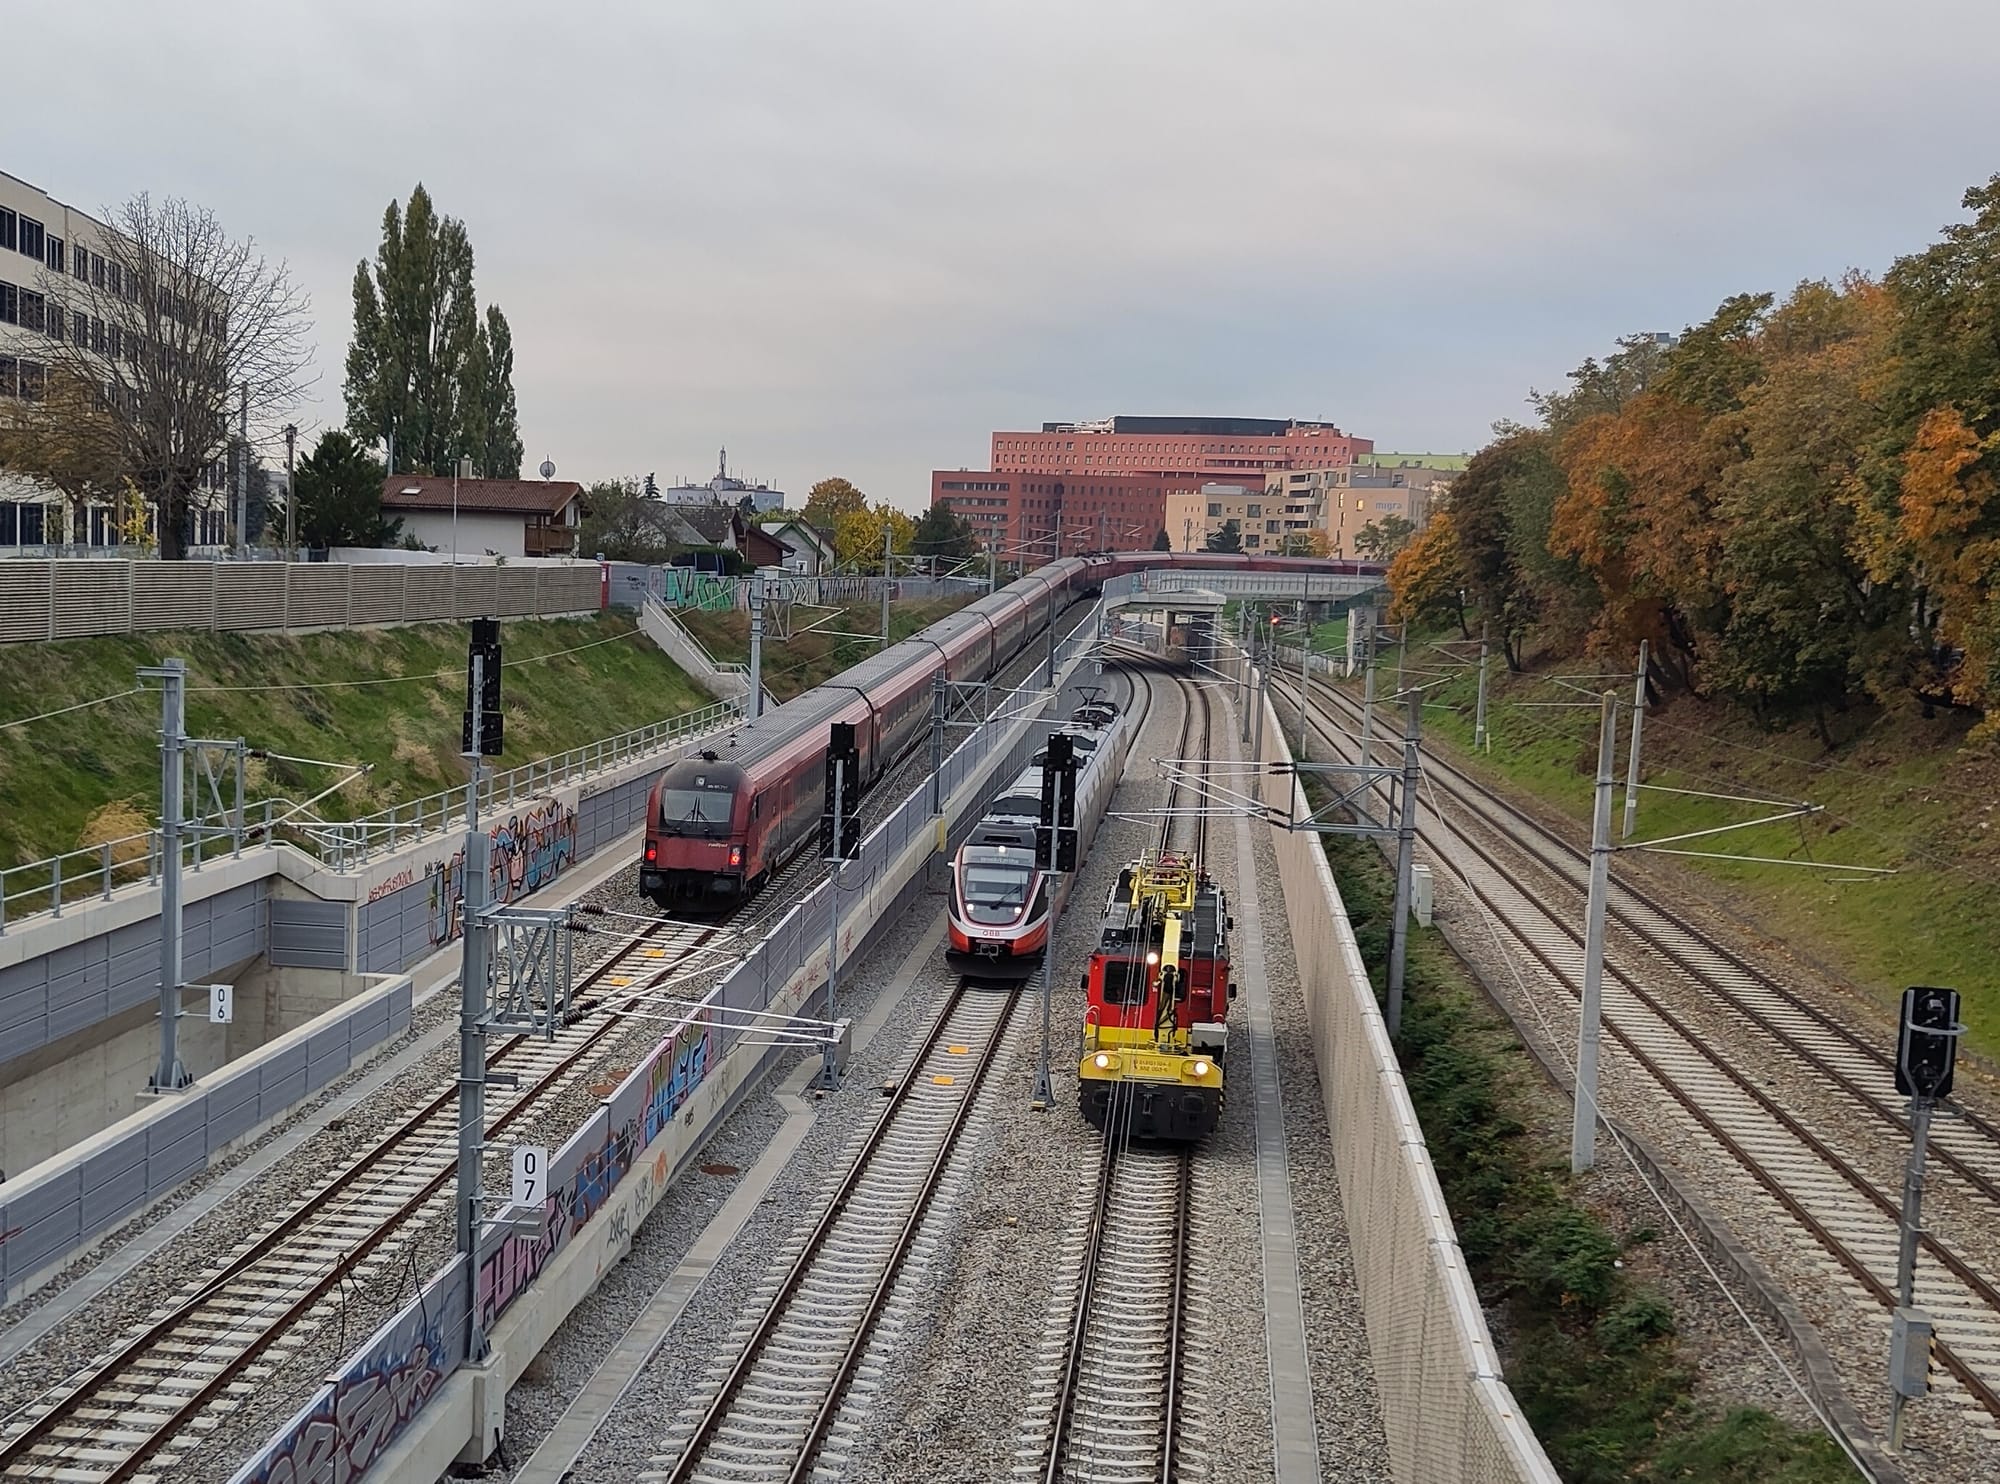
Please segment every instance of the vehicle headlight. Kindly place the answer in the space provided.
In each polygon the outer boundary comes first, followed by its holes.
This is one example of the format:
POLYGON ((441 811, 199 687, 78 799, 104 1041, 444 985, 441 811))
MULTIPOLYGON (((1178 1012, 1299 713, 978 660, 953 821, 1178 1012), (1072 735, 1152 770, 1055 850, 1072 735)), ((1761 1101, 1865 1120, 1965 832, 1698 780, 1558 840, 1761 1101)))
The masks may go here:
POLYGON ((1191 1064, 1191 1072, 1196 1079, 1204 1078, 1209 1074, 1210 1064, 1204 1060, 1198 1059, 1191 1064))
POLYGON ((1114 1068, 1117 1064, 1116 1056, 1105 1053, 1099 1053, 1093 1057, 1093 1065, 1099 1070, 1109 1070, 1114 1068))

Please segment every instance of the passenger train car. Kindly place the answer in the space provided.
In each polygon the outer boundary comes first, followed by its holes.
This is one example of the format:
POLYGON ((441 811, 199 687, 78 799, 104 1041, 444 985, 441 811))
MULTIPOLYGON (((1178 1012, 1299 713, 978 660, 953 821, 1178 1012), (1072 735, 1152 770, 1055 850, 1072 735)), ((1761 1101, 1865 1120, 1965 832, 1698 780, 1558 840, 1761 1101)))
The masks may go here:
POLYGON ((995 674, 1072 602, 1092 595, 1111 577, 1156 568, 1252 571, 1378 571, 1372 566, 1298 558, 1148 552, 1066 558, 1046 565, 779 707, 665 768, 650 792, 638 879, 640 891, 660 906, 717 910, 745 899, 815 836, 824 802, 824 760, 832 722, 854 724, 865 791, 924 733, 933 676, 942 671, 955 681, 982 680, 995 674))
MULTIPOLYGON (((1021 981, 1034 973, 1047 950, 1051 925, 1059 915, 1076 876, 1072 873, 1045 873, 1035 866, 1035 835, 1042 799, 1045 748, 987 809, 955 856, 948 919, 947 965, 972 978, 1021 981)), ((1079 834, 1079 856, 1085 853, 1121 776, 1133 729, 1111 703, 1095 699, 1080 706, 1060 731, 1072 737, 1077 756, 1075 815, 1079 834)))
POLYGON ((1084 1117, 1094 1125, 1139 1137, 1178 1140, 1201 1139, 1217 1125, 1223 1103, 1227 1005, 1237 991, 1229 976, 1229 934, 1233 927, 1223 893, 1191 855, 1162 851, 1124 869, 1108 900, 1099 941, 1082 982, 1087 998, 1079 1072, 1079 1102, 1084 1117))

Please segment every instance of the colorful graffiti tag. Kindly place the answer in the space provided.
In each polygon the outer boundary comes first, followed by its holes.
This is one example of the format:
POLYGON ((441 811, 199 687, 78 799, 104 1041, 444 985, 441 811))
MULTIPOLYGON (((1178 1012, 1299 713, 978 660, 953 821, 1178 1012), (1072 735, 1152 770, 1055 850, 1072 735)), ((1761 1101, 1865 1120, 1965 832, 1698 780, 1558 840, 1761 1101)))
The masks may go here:
POLYGON ((426 1326, 364 1359, 329 1385, 309 1414, 302 1418, 275 1451, 265 1456, 252 1471, 240 1477, 252 1484, 338 1484, 361 1477, 448 1375, 454 1363, 437 1328, 426 1326))
POLYGON ((710 1026, 692 1021, 681 1027, 655 1054, 646 1068, 647 1098, 640 1116, 607 1133, 597 1147, 584 1155, 571 1178, 547 1198, 543 1231, 539 1238, 510 1237, 482 1262, 479 1283, 482 1324, 490 1326, 537 1276, 574 1233, 599 1212, 628 1175, 638 1155, 668 1125, 706 1075, 710 1057, 710 1026))
MULTIPOLYGON (((577 823, 574 809, 553 798, 513 815, 491 831, 489 900, 506 903, 555 882, 576 858, 577 823)), ((465 853, 462 848, 447 858, 427 863, 423 871, 427 889, 429 937, 433 947, 457 940, 462 934, 465 853)))

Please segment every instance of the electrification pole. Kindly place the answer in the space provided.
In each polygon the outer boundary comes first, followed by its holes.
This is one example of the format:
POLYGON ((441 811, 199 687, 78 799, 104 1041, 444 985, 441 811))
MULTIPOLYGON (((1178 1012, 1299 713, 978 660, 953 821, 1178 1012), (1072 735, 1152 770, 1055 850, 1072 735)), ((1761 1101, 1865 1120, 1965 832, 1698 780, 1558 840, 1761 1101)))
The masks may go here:
POLYGON ((1397 860, 1394 917, 1386 994, 1385 1025, 1391 1040, 1399 1037, 1407 954, 1420 769, 1421 696, 1413 692, 1406 697, 1401 785, 1397 827, 1397 860))
POLYGON ((476 642, 470 655, 468 773, 466 792, 466 828, 460 925, 462 933, 458 1147, 458 1248, 465 1260, 468 1319, 466 1360, 476 1364, 485 1357, 486 1341, 479 1322, 477 1241, 482 1197, 481 1164, 483 1153, 485 1072, 482 1025, 489 998, 489 972, 485 926, 481 920, 490 884, 489 840, 478 824, 486 653, 476 642))
POLYGON ((1629 839, 1635 831, 1638 802, 1637 793, 1639 785, 1642 731, 1646 700, 1646 680, 1649 658, 1649 641, 1641 639, 1634 692, 1632 725, 1622 827, 1623 837, 1629 839))
POLYGON ((1302 637, 1300 699, 1300 732, 1298 757, 1304 760, 1307 753, 1309 726, 1309 687, 1312 629, 1302 602, 1301 607, 1302 637))
POLYGON ((1610 839, 1617 700, 1615 693, 1607 690, 1603 695, 1593 817, 1592 849, 1588 889, 1585 951, 1572 1138, 1572 1170, 1579 1173, 1594 1166, 1598 1097, 1602 983, 1609 858, 1613 847, 1610 839))
POLYGON ((884 648, 889 646, 891 635, 891 578, 893 555, 893 522, 885 518, 883 579, 881 613, 881 641, 884 648))
MULTIPOLYGON (((1056 923, 1052 906, 1060 890, 1058 881, 1050 887, 1051 914, 1042 965, 1042 1026, 1033 1103, 1037 1107, 1046 1108, 1053 1102, 1053 1091, 1050 1058, 1052 1034, 1052 1005, 1056 923)), ((1058 839, 1062 814, 1064 771, 1054 767, 1051 758, 1050 767, 1052 778, 1054 808, 1050 823, 1052 831, 1058 839)), ((1060 874, 1052 869, 1049 874, 1054 877, 1060 874)))
POLYGON ((1479 658, 1474 743, 1475 750, 1490 751, 1487 729, 1487 694, 1489 661, 1488 622, 1482 621, 1479 658))
POLYGON ((1377 631, 1373 613, 1371 608, 1364 652, 1365 661, 1364 690, 1360 760, 1364 766, 1372 763, 1372 738, 1376 692, 1376 645, 1377 631))
POLYGON ((750 626, 749 649, 749 692, 746 699, 748 718, 753 721, 761 717, 762 703, 761 666, 764 629, 764 591, 762 574, 760 570, 751 572, 749 583, 750 626))
POLYGON ((297 426, 289 423, 285 428, 287 482, 286 491, 286 516, 285 531, 287 562, 297 560, 297 544, 296 531, 297 505, 295 489, 295 453, 297 437, 297 426))
POLYGON ((161 914, 159 1007, 160 1021, 160 1056, 150 1086, 157 1092, 176 1092, 192 1081, 178 1055, 177 1040, 182 966, 181 855, 183 748, 185 741, 184 704, 186 665, 183 659, 169 657, 158 666, 139 669, 141 679, 158 679, 162 686, 160 835, 161 839, 161 914))
POLYGON ((248 386, 246 381, 240 385, 238 452, 236 487, 236 534, 235 553, 239 560, 247 557, 247 526, 249 449, 247 431, 248 403, 248 386))

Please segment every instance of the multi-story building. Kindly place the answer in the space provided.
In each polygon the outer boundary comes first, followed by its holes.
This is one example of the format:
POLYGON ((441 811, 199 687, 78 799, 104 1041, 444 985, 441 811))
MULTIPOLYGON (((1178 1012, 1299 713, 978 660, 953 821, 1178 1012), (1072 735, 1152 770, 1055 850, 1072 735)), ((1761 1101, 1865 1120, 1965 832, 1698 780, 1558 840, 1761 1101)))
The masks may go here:
POLYGON ((988 470, 933 471, 930 504, 947 504, 971 523, 985 546, 1007 555, 1045 556, 1056 548, 1055 534, 1061 526, 1061 549, 1066 554, 1096 550, 1139 550, 1152 548, 1164 526, 1166 505, 1173 491, 1194 487, 1188 477, 1153 474, 1069 476, 1009 474, 988 470))
POLYGON ((1248 522, 1247 506, 1260 506, 1254 530, 1245 525, 1246 549, 1269 549, 1284 532, 1282 513, 1262 514, 1264 475, 1273 470, 1344 468, 1372 449, 1372 442, 1345 434, 1330 423, 1248 418, 1162 418, 1120 416, 1095 423, 1046 423, 1040 432, 993 432, 989 469, 932 472, 931 504, 948 503, 971 522, 989 547, 1010 553, 1054 549, 1053 534, 1060 523, 1063 551, 1145 549, 1158 544, 1162 531, 1173 550, 1190 540, 1198 546, 1229 517, 1248 522), (1219 484, 1243 490, 1244 498, 1207 497, 1202 488, 1219 484), (1235 516, 1210 519, 1205 513, 1210 504, 1234 510, 1235 516))
POLYGON ((1348 436, 1332 423, 1262 418, 1117 416, 1096 422, 1044 423, 1040 432, 995 431, 991 436, 991 466, 995 471, 1068 475, 1111 474, 1151 474, 1192 478, 1197 482, 1233 482, 1256 488, 1270 470, 1340 467, 1371 451, 1372 441, 1348 436))
POLYGON ((1200 551, 1232 521, 1236 524, 1242 550, 1254 552, 1282 551, 1286 529, 1283 497, 1267 495, 1263 486, 1210 482, 1193 491, 1176 495, 1167 502, 1167 530, 1172 549, 1200 551))
POLYGON ((661 498, 669 504, 698 506, 721 505, 739 507, 746 497, 751 500, 753 511, 760 513, 785 508, 785 493, 760 482, 750 482, 727 474, 725 447, 720 452, 716 476, 702 484, 686 480, 660 491, 661 498))
MULTIPOLYGON (((58 344, 89 345, 95 354, 111 358, 129 357, 136 340, 114 316, 96 315, 75 301, 87 297, 95 305, 130 297, 137 287, 122 288, 120 264, 103 250, 114 234, 103 223, 0 171, 0 420, 20 402, 41 399, 58 344)), ((0 555, 82 554, 119 547, 123 539, 111 505, 92 503, 73 508, 56 489, 0 468, 0 555)), ((223 471, 219 463, 207 471, 191 517, 191 546, 219 546, 227 540, 223 471)))

